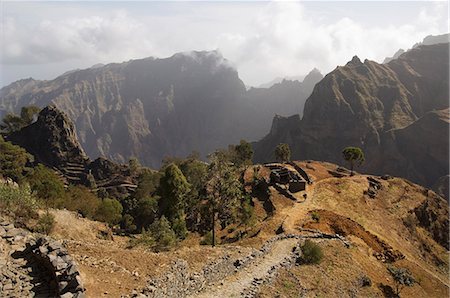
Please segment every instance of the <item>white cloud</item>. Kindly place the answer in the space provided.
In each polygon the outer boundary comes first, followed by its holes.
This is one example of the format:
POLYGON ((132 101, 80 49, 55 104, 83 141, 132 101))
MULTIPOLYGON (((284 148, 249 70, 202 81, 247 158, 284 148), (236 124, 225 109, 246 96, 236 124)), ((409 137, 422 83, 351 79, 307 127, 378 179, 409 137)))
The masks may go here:
MULTIPOLYGON (((447 29, 447 17, 445 13, 448 3, 423 3, 423 9, 407 9, 411 6, 408 2, 404 7, 408 17, 397 15, 390 10, 389 3, 381 5, 376 11, 364 11, 364 4, 356 4, 336 2, 326 3, 301 2, 243 3, 141 3, 98 5, 80 2, 69 3, 41 4, 18 4, 16 9, 5 10, 1 25, 1 63, 8 72, 2 74, 6 81, 41 73, 40 78, 61 73, 74 67, 85 67, 97 63, 119 62, 149 56, 166 57, 180 51, 218 49, 235 65, 246 84, 257 85, 278 76, 292 76, 304 74, 316 66, 323 72, 329 72, 338 65, 345 64, 353 55, 378 61, 390 56, 400 48, 408 48, 428 35, 442 33, 447 29), (347 9, 359 5, 357 14, 347 9), (46 71, 51 64, 52 72, 46 71)), ((397 3, 397 10, 402 12, 403 6, 397 3)))
POLYGON ((14 18, 7 18, 4 24, 4 42, 2 60, 2 64, 40 64, 51 63, 73 59, 83 59, 96 60, 100 62, 112 62, 118 60, 126 60, 142 56, 152 51, 152 43, 147 37, 149 33, 143 24, 135 20, 122 11, 115 11, 109 17, 98 16, 76 17, 60 20, 43 20, 35 26, 20 25, 14 18))
POLYGON ((440 3, 433 7, 432 11, 425 9, 419 12, 417 19, 399 26, 385 25, 380 19, 380 24, 376 26, 369 26, 358 22, 347 17, 343 17, 332 23, 326 23, 316 15, 309 15, 300 2, 275 2, 267 5, 255 19, 254 30, 251 35, 243 36, 239 34, 222 34, 218 39, 218 47, 222 49, 225 55, 235 60, 244 81, 255 84, 262 81, 268 81, 275 76, 292 76, 302 74, 316 66, 324 72, 329 72, 338 65, 345 64, 353 55, 357 55, 362 59, 366 58, 381 62, 386 56, 390 56, 400 48, 409 48, 427 35, 440 33, 439 23, 443 20, 442 10, 437 7, 445 4, 440 3))

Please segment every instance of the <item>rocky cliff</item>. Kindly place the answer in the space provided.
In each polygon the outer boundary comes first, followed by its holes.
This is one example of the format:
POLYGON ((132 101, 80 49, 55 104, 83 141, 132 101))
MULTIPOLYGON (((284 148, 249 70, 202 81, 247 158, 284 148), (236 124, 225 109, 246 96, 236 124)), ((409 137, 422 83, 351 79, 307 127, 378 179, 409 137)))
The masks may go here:
POLYGON ((128 166, 115 163, 104 158, 99 158, 93 161, 88 158, 78 141, 74 125, 66 114, 52 105, 41 110, 36 121, 30 125, 8 136, 7 140, 22 147, 34 156, 35 161, 43 164, 55 170, 66 183, 79 184, 85 185, 96 190, 104 190, 116 197, 126 196, 129 192, 133 191, 136 186, 134 182, 135 178, 130 173, 128 166))
MULTIPOLYGON (((363 62, 356 56, 344 66, 338 67, 316 85, 311 95, 306 101, 303 118, 295 121, 283 131, 277 133, 272 131, 262 140, 255 145, 257 161, 267 161, 271 159, 274 148, 280 142, 290 143, 294 159, 314 159, 342 163, 341 150, 347 146, 359 146, 366 152, 366 162, 362 169, 375 173, 386 173, 401 176, 430 187, 439 177, 448 174, 448 125, 449 73, 449 43, 417 47, 386 64, 380 64, 367 60, 363 62)), ((281 121, 275 117, 274 122, 281 121)))
POLYGON ((186 156, 194 150, 199 151, 203 156, 218 148, 237 142, 241 139, 254 140, 260 139, 270 127, 270 119, 275 113, 286 114, 293 110, 301 112, 305 100, 321 77, 317 71, 310 74, 304 83, 285 81, 271 88, 260 88, 247 91, 237 72, 220 53, 215 51, 177 54, 165 59, 150 58, 68 72, 51 81, 37 81, 30 79, 18 81, 0 90, 0 109, 2 113, 19 110, 21 106, 33 104, 43 107, 51 103, 66 113, 75 124, 81 144, 91 158, 102 156, 123 163, 133 156, 138 157, 144 165, 157 167, 165 156, 186 156))

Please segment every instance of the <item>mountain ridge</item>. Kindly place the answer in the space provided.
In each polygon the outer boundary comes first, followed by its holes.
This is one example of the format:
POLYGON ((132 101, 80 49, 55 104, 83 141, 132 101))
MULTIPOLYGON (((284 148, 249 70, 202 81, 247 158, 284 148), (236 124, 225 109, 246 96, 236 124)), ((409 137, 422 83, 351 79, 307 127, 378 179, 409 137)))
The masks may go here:
MULTIPOLYGON (((286 128, 290 132, 283 132, 285 137, 270 132, 265 138, 255 144, 255 161, 260 162, 273 159, 273 151, 276 145, 284 142, 290 144, 295 159, 306 159, 323 160, 337 163, 342 162, 341 151, 345 146, 360 146, 366 153, 366 163, 362 166, 362 170, 380 174, 391 174, 408 178, 430 187, 439 177, 448 174, 448 156, 431 156, 438 161, 440 171, 433 172, 432 167, 421 162, 416 163, 415 174, 411 174, 409 161, 399 166, 390 166, 383 158, 385 133, 391 130, 401 130, 417 121, 421 124, 428 124, 432 122, 418 121, 428 113, 434 110, 444 110, 448 108, 448 43, 428 46, 420 46, 405 53, 387 64, 380 64, 367 60, 363 62, 356 56, 344 66, 339 66, 316 85, 310 97, 306 100, 303 118, 296 120, 286 128), (416 174, 422 172, 432 177, 416 174), (446 167, 447 173, 443 173, 446 167)), ((442 136, 448 136, 448 123, 444 121, 438 122, 444 125, 439 128, 440 134, 424 135, 425 143, 436 142, 444 148, 448 148, 448 144, 442 136)), ((411 135, 408 147, 421 140, 411 135)), ((426 153, 422 152, 418 160, 423 159, 426 153)), ((404 159, 397 152, 398 159, 404 159)), ((392 146, 399 147, 400 143, 392 146)))

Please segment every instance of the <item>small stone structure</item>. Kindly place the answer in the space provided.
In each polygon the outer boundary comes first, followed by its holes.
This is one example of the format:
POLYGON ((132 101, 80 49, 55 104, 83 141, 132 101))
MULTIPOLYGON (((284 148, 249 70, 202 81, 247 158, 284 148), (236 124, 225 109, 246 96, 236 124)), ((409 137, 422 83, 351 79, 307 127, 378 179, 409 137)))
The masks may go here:
POLYGON ((276 164, 266 164, 265 166, 271 170, 270 179, 271 184, 275 184, 288 185, 290 193, 295 193, 306 189, 306 180, 297 173, 282 165, 276 164))

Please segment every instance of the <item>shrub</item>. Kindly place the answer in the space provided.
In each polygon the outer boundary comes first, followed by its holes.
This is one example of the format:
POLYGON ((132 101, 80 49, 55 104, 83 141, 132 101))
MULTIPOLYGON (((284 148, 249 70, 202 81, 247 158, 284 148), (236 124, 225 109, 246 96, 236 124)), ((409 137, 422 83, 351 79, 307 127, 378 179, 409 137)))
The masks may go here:
POLYGON ((213 240, 212 237, 212 231, 207 232, 205 235, 204 234, 202 241, 201 239, 200 245, 212 245, 213 240))
POLYGON ((172 222, 172 229, 175 233, 178 239, 185 239, 187 235, 188 231, 187 230, 186 223, 184 219, 185 218, 175 217, 172 222))
POLYGON ((130 239, 128 246, 130 248, 138 246, 143 246, 149 248, 153 248, 155 244, 155 241, 153 237, 151 232, 148 230, 143 229, 142 232, 138 238, 134 238, 130 239))
POLYGON ((31 218, 36 218, 37 216, 38 203, 34 196, 32 195, 31 190, 28 184, 18 186, 18 187, 10 185, 2 184, 0 182, 0 212, 5 213, 12 215, 15 219, 20 218, 27 220, 31 218))
POLYGON ((389 272, 393 278, 395 283, 395 293, 398 297, 399 296, 401 291, 407 286, 408 287, 412 287, 415 283, 416 282, 414 278, 410 272, 405 268, 399 268, 392 266, 391 266, 387 268, 389 272))
POLYGON ((359 277, 358 282, 361 287, 368 287, 372 286, 372 280, 367 275, 363 275, 359 277))
POLYGON ((27 176, 27 180, 30 185, 32 191, 35 192, 38 198, 43 200, 46 205, 52 207, 60 208, 63 206, 65 199, 65 193, 64 184, 57 174, 53 171, 41 164, 34 168, 31 174, 27 176))
POLYGON ((320 214, 316 212, 312 212, 311 216, 314 221, 319 222, 320 220, 320 214))
POLYGON ((23 177, 23 173, 27 162, 32 159, 31 155, 30 155, 22 148, 4 140, 2 136, 0 136, 0 175, 8 177, 16 181, 20 181, 23 177))
POLYGON ((115 200, 117 199, 112 199, 107 198, 103 199, 98 208, 95 214, 95 220, 97 220, 105 222, 111 225, 111 226, 117 224, 121 219, 122 215, 121 215, 123 208, 119 201, 115 200))
POLYGON ((126 232, 131 233, 135 232, 137 228, 134 222, 134 218, 130 215, 129 214, 125 214, 122 218, 120 225, 122 226, 120 227, 126 231, 126 232))
POLYGON ((304 263, 309 264, 319 264, 323 258, 323 254, 322 250, 319 245, 307 239, 301 248, 302 252, 302 259, 304 263))
POLYGON ((150 227, 150 230, 154 240, 155 240, 154 250, 158 252, 161 251, 168 250, 175 245, 176 241, 176 237, 175 232, 171 229, 170 222, 163 215, 161 218, 154 221, 150 227))
POLYGON ((63 205, 67 209, 72 211, 76 211, 80 213, 87 218, 94 219, 98 209, 102 201, 94 194, 87 188, 83 186, 69 186, 67 193, 67 198, 63 205))
POLYGON ((54 217, 54 216, 47 211, 44 215, 40 216, 40 217, 34 229, 37 232, 42 233, 47 235, 51 232, 54 227, 55 222, 54 217))

